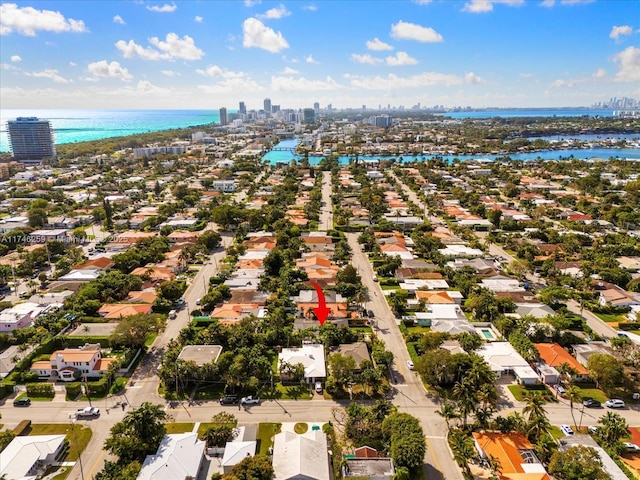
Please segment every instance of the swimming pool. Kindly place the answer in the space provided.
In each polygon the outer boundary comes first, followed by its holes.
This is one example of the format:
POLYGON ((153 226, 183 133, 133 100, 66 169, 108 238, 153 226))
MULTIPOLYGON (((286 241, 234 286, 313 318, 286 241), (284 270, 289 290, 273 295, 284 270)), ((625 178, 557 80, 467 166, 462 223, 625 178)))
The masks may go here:
POLYGON ((494 340, 495 338, 495 337, 492 331, 487 329, 481 329, 481 331, 484 337, 489 340, 494 340))

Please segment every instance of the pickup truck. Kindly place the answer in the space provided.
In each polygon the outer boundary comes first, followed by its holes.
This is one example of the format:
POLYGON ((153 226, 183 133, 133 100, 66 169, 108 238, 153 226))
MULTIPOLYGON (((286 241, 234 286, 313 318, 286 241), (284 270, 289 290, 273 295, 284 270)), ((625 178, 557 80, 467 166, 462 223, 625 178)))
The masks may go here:
POLYGON ((259 405, 261 400, 258 398, 251 396, 241 397, 241 402, 239 402, 243 405, 259 405))
POLYGON ((75 414, 76 418, 90 418, 97 417, 101 414, 99 408, 93 407, 87 407, 82 409, 78 409, 75 414))

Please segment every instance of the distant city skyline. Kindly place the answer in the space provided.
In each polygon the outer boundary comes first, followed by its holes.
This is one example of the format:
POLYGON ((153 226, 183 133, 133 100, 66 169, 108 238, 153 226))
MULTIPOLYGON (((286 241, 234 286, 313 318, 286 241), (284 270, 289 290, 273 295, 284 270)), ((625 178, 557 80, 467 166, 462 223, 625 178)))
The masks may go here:
POLYGON ((265 99, 270 99, 274 107, 304 109, 332 105, 334 109, 360 108, 432 106, 486 108, 586 107, 609 102, 610 97, 640 98, 640 63, 638 2, 623 0, 496 0, 294 1, 271 2, 258 0, 230 1, 31 1, 4 2, 0 6, 0 106, 4 109, 76 108, 99 109, 237 109, 242 101, 248 110, 263 110, 265 99))

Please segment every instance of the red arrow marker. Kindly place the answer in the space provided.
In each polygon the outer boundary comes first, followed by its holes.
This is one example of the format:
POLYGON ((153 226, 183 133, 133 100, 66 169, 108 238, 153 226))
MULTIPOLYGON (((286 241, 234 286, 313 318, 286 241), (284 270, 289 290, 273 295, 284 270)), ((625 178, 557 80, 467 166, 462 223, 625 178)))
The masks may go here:
POLYGON ((326 302, 324 294, 320 286, 315 282, 310 282, 315 289, 317 293, 319 305, 318 307, 312 308, 321 326, 324 324, 331 310, 330 308, 326 307, 326 302))

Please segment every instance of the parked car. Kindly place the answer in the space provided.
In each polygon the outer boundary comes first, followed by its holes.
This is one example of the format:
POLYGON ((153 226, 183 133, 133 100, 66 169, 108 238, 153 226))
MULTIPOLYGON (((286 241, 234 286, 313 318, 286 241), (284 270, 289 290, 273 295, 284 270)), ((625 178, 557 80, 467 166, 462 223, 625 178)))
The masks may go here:
POLYGON ((640 446, 639 446, 636 444, 628 442, 623 442, 623 443, 627 450, 627 452, 631 452, 635 453, 636 452, 640 452, 640 446))
POLYGON ((625 407, 625 403, 623 400, 619 399, 610 399, 605 402, 605 406, 609 408, 623 408, 625 407))
POLYGON ((169 310, 168 317, 170 319, 175 319, 177 317, 177 313, 176 310, 171 310, 170 312, 169 310))
POLYGON ((413 364, 412 360, 407 360, 406 364, 409 369, 409 370, 413 370, 414 368, 414 362, 413 364))
POLYGON ((588 428, 588 432, 591 434, 597 434, 599 429, 599 427, 595 426, 589 426, 588 428))
POLYGON ((238 397, 234 395, 226 395, 228 396, 221 397, 219 400, 220 405, 233 405, 238 404, 238 397))
POLYGON ((261 400, 260 398, 256 398, 252 396, 245 396, 247 397, 242 397, 240 403, 243 405, 259 405, 261 400))
POLYGON ((316 393, 321 394, 323 393, 323 389, 322 384, 321 382, 316 382, 315 385, 315 389, 316 393))
POLYGON ((32 403, 31 402, 30 398, 24 397, 13 400, 13 405, 16 406, 28 406, 32 403))
POLYGON ((583 401, 583 406, 589 408, 599 408, 601 407, 601 403, 599 401, 592 399, 587 399, 583 401))
POLYGON ((374 312, 372 311, 374 310, 368 310, 368 312, 367 313, 369 318, 374 318, 375 316, 374 312))
POLYGON ((378 282, 378 278, 377 275, 373 275, 373 280, 374 282, 378 282))
POLYGON ((574 432, 570 426, 566 424, 564 424, 560 426, 561 431, 566 435, 573 435, 574 433, 574 432))
POLYGON ((563 395, 567 392, 566 391, 562 385, 557 384, 552 387, 556 390, 559 395, 563 395))
POLYGON ((200 305, 201 303, 201 298, 198 298, 196 301, 196 305, 200 305))
POLYGON ((97 417, 101 414, 99 408, 93 407, 86 407, 82 409, 78 409, 75 414, 76 418, 90 418, 97 417))

